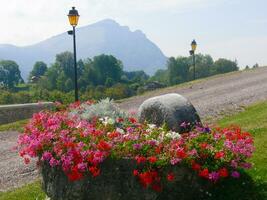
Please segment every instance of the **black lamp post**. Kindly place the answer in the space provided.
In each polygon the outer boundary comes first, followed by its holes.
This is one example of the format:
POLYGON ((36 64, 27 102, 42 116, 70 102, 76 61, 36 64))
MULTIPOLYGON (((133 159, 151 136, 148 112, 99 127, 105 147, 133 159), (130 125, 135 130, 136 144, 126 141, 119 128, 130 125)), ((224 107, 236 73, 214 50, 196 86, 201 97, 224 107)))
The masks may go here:
POLYGON ((75 101, 77 101, 79 100, 78 95, 78 90, 77 73, 77 68, 76 51, 76 42, 75 27, 77 26, 79 18, 79 16, 78 11, 74 8, 76 7, 72 7, 72 8, 69 12, 68 16, 70 24, 73 28, 73 30, 69 31, 68 32, 69 35, 73 35, 73 42, 74 64, 74 68, 75 90, 75 101))
POLYGON ((193 74, 193 78, 195 81, 196 76, 195 78, 195 64, 196 66, 195 59, 195 51, 197 47, 197 44, 195 40, 194 39, 191 43, 191 50, 189 52, 191 53, 189 54, 193 56, 193 65, 194 69, 193 74))

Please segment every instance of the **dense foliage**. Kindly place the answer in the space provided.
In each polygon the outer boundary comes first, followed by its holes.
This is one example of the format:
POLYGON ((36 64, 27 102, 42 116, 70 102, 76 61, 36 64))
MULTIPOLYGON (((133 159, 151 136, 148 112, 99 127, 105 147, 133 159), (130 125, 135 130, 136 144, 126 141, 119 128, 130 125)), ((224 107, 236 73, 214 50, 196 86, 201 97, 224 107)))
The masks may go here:
MULTIPOLYGON (((193 79, 193 68, 192 57, 176 57, 178 58, 171 57, 168 61, 166 70, 158 70, 155 74, 151 79, 165 83, 168 85, 173 85, 189 81, 193 79)), ((196 78, 202 78, 214 75, 219 74, 230 72, 238 70, 237 62, 221 58, 214 62, 211 56, 209 55, 196 54, 196 65, 195 70, 196 78)))
POLYGON ((34 65, 33 68, 32 72, 31 70, 28 80, 33 82, 38 80, 39 78, 45 74, 47 70, 47 66, 46 63, 45 63, 41 61, 37 61, 34 65))
MULTIPOLYGON (((55 112, 42 112, 35 114, 30 122, 25 128, 24 133, 20 136, 18 141, 20 150, 20 154, 24 159, 25 163, 29 163, 31 157, 38 157, 40 162, 48 162, 51 167, 60 167, 68 177, 70 181, 76 181, 81 179, 85 176, 90 176, 95 177, 101 175, 101 165, 107 158, 114 159, 131 159, 136 161, 138 167, 133 171, 133 175, 137 178, 144 188, 151 188, 160 192, 163 188, 163 180, 171 182, 175 180, 175 175, 169 167, 175 167, 182 164, 187 166, 193 170, 199 177, 214 182, 230 177, 239 178, 241 169, 246 169, 251 167, 250 163, 246 162, 246 159, 251 157, 254 150, 253 139, 249 133, 241 131, 240 127, 232 127, 221 129, 198 126, 190 132, 181 135, 164 127, 158 127, 154 124, 138 123, 134 117, 114 118, 103 116, 97 116, 86 120, 81 118, 79 114, 85 107, 77 103, 72 105, 66 110, 55 112), (169 169, 166 175, 164 171, 165 167, 169 169), (73 115, 76 111, 77 115, 73 115)), ((86 102, 90 106, 92 102, 86 102)))
POLYGON ((23 78, 22 80, 21 74, 19 68, 19 67, 16 62, 9 60, 3 60, 1 61, 0 62, 0 88, 2 87, 8 89, 13 89, 15 85, 20 84, 18 83, 23 83, 23 78))
MULTIPOLYGON (((135 71, 129 72, 123 71, 123 66, 122 62, 111 55, 100 55, 90 59, 78 60, 78 82, 80 98, 83 102, 87 99, 93 99, 97 100, 108 97, 114 99, 121 99, 140 94, 146 91, 152 90, 189 81, 193 79, 193 74, 192 57, 185 57, 169 58, 167 65, 167 69, 158 70, 151 78, 143 71, 135 71)), ((20 75, 19 67, 14 61, 0 61, 0 104, 24 103, 42 101, 59 101, 67 104, 74 101, 73 95, 74 81, 73 54, 70 52, 64 52, 57 55, 54 63, 48 67, 44 62, 39 61, 34 64, 33 69, 28 77, 29 83, 24 85, 21 84, 23 81, 20 75)), ((196 78, 201 78, 214 75, 238 70, 237 63, 226 59, 218 59, 215 63, 210 55, 196 54, 196 78)))

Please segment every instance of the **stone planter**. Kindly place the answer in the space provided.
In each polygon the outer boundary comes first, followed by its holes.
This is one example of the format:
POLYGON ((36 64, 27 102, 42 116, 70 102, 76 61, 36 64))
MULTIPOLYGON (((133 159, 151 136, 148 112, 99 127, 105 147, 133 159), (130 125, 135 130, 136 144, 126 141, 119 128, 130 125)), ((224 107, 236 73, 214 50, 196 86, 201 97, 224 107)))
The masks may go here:
POLYGON ((131 160, 122 159, 120 160, 105 160, 101 167, 101 174, 97 177, 93 179, 90 175, 79 181, 73 182, 69 182, 67 177, 60 168, 52 168, 46 163, 41 163, 42 185, 43 189, 47 195, 52 200, 170 200, 194 199, 193 197, 199 190, 199 180, 197 176, 192 174, 190 170, 184 167, 178 167, 172 168, 176 178, 174 182, 163 183, 164 187, 163 191, 159 193, 154 191, 151 189, 143 189, 136 177, 132 175, 133 171, 136 167, 135 162, 131 160))

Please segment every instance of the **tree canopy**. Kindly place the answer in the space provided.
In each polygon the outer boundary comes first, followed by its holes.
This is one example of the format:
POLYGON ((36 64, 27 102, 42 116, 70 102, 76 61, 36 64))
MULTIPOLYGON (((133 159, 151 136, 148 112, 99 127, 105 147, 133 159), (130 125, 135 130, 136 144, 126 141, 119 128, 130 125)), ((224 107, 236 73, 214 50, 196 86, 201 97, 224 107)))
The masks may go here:
MULTIPOLYGON (((152 78, 151 76, 151 80, 156 80, 164 83, 169 85, 173 85, 189 81, 193 79, 193 74, 194 68, 193 63, 192 56, 186 57, 181 57, 181 56, 176 58, 170 57, 167 63, 167 70, 158 70, 152 78)), ((233 71, 237 71, 238 67, 236 61, 233 61, 221 58, 214 62, 210 55, 196 54, 195 56, 196 64, 195 68, 196 78, 201 78, 206 77, 217 74, 230 72, 233 71)))
POLYGON ((15 85, 19 84, 24 82, 21 76, 21 72, 20 72, 18 64, 16 62, 9 60, 3 60, 1 61, 0 62, 0 84, 4 87, 9 89, 13 89, 15 85))
POLYGON ((45 63, 41 61, 38 61, 34 64, 33 69, 30 73, 29 78, 30 81, 32 78, 33 77, 40 77, 44 75, 47 70, 47 66, 46 63, 45 63))

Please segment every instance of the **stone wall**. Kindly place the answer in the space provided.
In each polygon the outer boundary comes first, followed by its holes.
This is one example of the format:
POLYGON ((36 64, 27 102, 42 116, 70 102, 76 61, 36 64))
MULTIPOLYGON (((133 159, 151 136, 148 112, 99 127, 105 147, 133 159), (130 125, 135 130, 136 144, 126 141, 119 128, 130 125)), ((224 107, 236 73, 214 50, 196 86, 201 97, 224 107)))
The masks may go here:
POLYGON ((49 109, 53 108, 53 103, 51 102, 45 102, 41 103, 37 103, 23 104, 5 105, 1 105, 0 108, 0 125, 3 124, 14 122, 20 120, 31 118, 33 114, 40 111, 45 109, 49 109))
POLYGON ((199 189, 200 187, 200 178, 192 172, 189 168, 182 166, 171 166, 163 170, 172 171, 175 175, 175 180, 172 182, 167 182, 163 177, 161 182, 164 186, 162 192, 156 192, 149 188, 143 188, 140 184, 136 177, 133 176, 133 170, 137 168, 136 161, 124 159, 117 160, 107 159, 101 165, 101 174, 94 178, 89 175, 79 181, 69 182, 67 177, 63 172, 60 167, 51 168, 47 163, 41 163, 42 185, 43 189, 47 195, 52 200, 127 200, 185 200, 200 199, 195 197, 200 197, 199 189))

